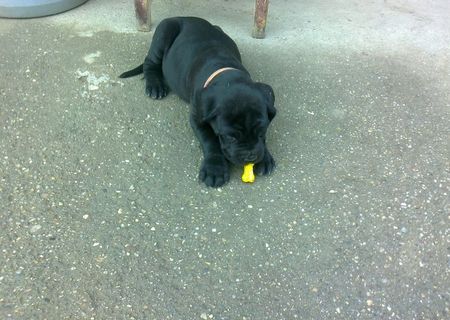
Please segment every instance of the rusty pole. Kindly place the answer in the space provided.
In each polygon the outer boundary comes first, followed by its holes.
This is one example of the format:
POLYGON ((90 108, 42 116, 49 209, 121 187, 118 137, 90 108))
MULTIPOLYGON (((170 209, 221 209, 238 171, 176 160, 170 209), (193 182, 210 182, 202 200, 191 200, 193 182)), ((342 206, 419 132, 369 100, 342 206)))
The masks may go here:
POLYGON ((255 38, 261 39, 265 37, 265 30, 268 10, 269 0, 256 0, 255 9, 254 26, 252 36, 255 38))
POLYGON ((151 4, 152 0, 134 0, 135 8, 135 12, 137 20, 138 26, 138 30, 141 31, 145 31, 147 32, 151 30, 151 4))

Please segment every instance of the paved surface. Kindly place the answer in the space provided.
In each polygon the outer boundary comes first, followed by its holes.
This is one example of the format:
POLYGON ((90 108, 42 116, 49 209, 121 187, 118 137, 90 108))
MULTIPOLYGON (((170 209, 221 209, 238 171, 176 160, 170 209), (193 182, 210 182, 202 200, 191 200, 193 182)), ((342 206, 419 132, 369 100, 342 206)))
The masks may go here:
POLYGON ((196 177, 202 154, 188 124, 188 106, 173 95, 155 103, 144 95, 143 83, 138 77, 121 82, 115 76, 142 61, 152 34, 135 33, 132 7, 128 1, 90 1, 80 8, 57 16, 30 20, 0 20, 0 251, 0 319, 449 319, 449 225, 450 144, 449 5, 447 1, 382 1, 365 4, 355 1, 289 1, 271 3, 267 40, 250 39, 253 1, 154 1, 155 22, 173 14, 202 15, 219 25, 238 41, 246 64, 256 79, 273 85, 279 112, 267 139, 279 166, 272 176, 259 179, 251 186, 239 182, 240 168, 235 168, 231 183, 217 191, 200 185, 196 177))

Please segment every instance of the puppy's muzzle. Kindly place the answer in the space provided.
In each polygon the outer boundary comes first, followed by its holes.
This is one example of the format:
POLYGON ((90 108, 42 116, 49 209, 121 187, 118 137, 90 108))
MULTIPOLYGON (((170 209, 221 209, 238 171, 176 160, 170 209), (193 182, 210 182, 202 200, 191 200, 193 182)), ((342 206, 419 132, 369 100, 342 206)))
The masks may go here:
POLYGON ((254 162, 258 159, 258 155, 256 151, 246 151, 248 152, 244 152, 241 157, 242 157, 244 162, 248 163, 249 162, 254 162))

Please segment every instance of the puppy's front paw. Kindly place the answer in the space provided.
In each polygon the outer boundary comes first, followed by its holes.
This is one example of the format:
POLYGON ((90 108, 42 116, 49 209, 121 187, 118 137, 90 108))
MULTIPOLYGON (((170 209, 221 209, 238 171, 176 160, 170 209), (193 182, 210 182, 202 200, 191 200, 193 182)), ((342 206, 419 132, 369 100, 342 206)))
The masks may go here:
POLYGON ((255 170, 254 170, 257 175, 267 175, 271 173, 275 168, 275 162, 272 156, 269 152, 270 151, 266 151, 263 160, 255 165, 255 170))
POLYGON ((228 163, 223 156, 215 156, 209 157, 204 159, 201 166, 199 175, 199 179, 203 182, 208 186, 213 187, 219 187, 223 185, 228 182, 230 178, 229 167, 228 163))
POLYGON ((158 79, 153 79, 151 80, 147 80, 146 83, 146 87, 145 91, 146 95, 154 99, 160 99, 164 98, 167 94, 168 93, 168 89, 167 87, 162 80, 158 79))

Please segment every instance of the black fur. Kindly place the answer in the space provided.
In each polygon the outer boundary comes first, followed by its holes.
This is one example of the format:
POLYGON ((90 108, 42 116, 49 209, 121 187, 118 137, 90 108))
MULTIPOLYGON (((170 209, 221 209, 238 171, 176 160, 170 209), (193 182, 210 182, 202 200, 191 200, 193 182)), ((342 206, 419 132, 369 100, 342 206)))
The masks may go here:
POLYGON ((146 81, 146 94, 155 99, 161 99, 167 95, 169 88, 192 106, 190 119, 191 125, 202 147, 204 158, 200 170, 199 178, 208 186, 219 187, 229 180, 229 162, 241 166, 249 162, 255 163, 255 172, 260 175, 271 173, 276 165, 266 146, 265 135, 270 122, 275 117, 274 92, 269 85, 252 81, 248 72, 241 63, 240 53, 234 41, 219 28, 200 18, 188 17, 178 17, 163 20, 156 28, 149 51, 142 65, 119 76, 124 78, 143 73, 146 81), (203 87, 207 79, 217 70, 226 67, 231 67, 236 69, 223 72, 214 77, 207 87, 203 87))

